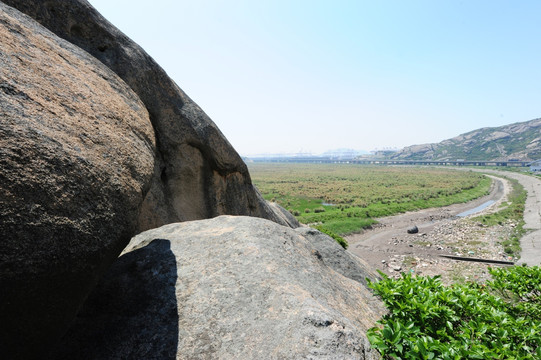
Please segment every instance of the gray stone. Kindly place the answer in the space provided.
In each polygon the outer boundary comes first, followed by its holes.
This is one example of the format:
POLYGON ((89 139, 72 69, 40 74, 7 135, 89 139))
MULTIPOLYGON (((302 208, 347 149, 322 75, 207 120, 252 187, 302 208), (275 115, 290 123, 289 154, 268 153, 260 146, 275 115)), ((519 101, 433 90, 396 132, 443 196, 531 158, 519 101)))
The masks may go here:
POLYGON ((291 213, 281 206, 274 202, 268 202, 268 204, 273 211, 280 219, 280 221, 275 221, 278 223, 288 226, 292 228, 296 228, 300 226, 300 225, 296 218, 291 213))
POLYGON ((410 234, 415 234, 419 232, 418 227, 415 225, 407 229, 407 233, 410 234))
POLYGON ((59 38, 30 18, 0 2, 0 240, 0 359, 43 357, 48 347, 64 333, 98 278, 117 257, 136 231, 138 214, 149 188, 154 168, 155 138, 146 108, 135 93, 113 72, 86 52, 59 38))
MULTIPOLYGON (((316 243, 333 244, 334 240, 309 230, 299 232, 259 218, 222 216, 213 219, 172 224, 137 235, 92 294, 59 347, 57 359, 181 359, 376 359, 380 356, 370 348, 365 333, 383 313, 381 304, 362 283, 342 275, 339 267, 328 265, 327 251, 316 243)), ((350 260, 350 271, 362 278, 372 275, 361 267, 354 269, 355 260, 350 260)), ((347 253, 338 246, 327 246, 337 252, 347 253)))
MULTIPOLYGON (((100 15, 86 0, 50 0, 46 1, 32 0, 2 0, 7 4, 16 8, 32 17, 59 36, 89 52, 116 73, 135 91, 147 108, 157 138, 157 154, 151 189, 146 196, 139 218, 139 231, 145 230, 173 222, 209 218, 224 214, 263 217, 285 225, 282 212, 276 213, 253 187, 246 165, 211 119, 171 80, 163 69, 141 48, 100 15)), ((295 219, 292 225, 299 226, 295 219)))
POLYGON ((309 240, 314 247, 321 256, 322 261, 328 266, 344 276, 359 282, 366 286, 367 278, 373 281, 380 279, 379 274, 370 267, 364 260, 349 252, 344 250, 336 241, 327 235, 319 231, 309 227, 300 227, 294 230, 309 240))

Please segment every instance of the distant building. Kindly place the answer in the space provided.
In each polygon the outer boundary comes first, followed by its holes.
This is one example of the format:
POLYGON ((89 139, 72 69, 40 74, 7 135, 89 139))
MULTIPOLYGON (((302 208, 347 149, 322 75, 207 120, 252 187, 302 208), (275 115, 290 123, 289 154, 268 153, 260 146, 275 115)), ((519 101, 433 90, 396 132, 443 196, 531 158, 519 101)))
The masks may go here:
POLYGON ((541 172, 541 160, 537 160, 529 164, 531 173, 532 172, 541 172))
POLYGON ((372 156, 381 157, 389 157, 396 154, 399 151, 396 149, 385 149, 381 150, 373 150, 370 152, 374 155, 372 156))

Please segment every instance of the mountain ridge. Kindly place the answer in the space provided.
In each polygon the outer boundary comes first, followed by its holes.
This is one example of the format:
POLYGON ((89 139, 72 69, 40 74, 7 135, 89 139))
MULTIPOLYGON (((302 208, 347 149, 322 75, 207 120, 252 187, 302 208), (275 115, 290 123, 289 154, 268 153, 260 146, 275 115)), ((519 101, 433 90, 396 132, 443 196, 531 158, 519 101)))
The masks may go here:
POLYGON ((474 130, 437 143, 421 144, 408 146, 389 156, 390 159, 405 160, 433 160, 438 161, 453 160, 504 161, 514 160, 531 161, 541 158, 541 117, 532 120, 495 127, 486 127, 474 130))

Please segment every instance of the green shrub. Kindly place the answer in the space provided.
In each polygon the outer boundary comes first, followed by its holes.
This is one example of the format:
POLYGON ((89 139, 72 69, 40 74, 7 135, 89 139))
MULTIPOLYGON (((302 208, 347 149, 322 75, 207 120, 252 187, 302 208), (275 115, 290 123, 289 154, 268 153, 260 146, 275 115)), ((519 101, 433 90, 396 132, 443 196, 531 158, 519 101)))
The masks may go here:
POLYGON ((325 208, 321 207, 317 207, 319 208, 315 208, 314 211, 316 213, 320 213, 325 212, 325 208))
POLYGON ((336 241, 345 249, 347 249, 348 245, 347 241, 345 239, 331 231, 320 225, 319 226, 315 226, 316 229, 326 234, 331 237, 336 241))
POLYGON ((387 359, 541 359, 541 267, 512 267, 489 270, 494 279, 485 286, 475 283, 455 284, 446 288, 438 277, 428 277, 414 276, 406 272, 400 279, 392 279, 381 273, 383 279, 376 283, 368 281, 369 285, 384 302, 389 311, 379 322, 380 326, 370 329, 367 335, 372 345, 387 359))

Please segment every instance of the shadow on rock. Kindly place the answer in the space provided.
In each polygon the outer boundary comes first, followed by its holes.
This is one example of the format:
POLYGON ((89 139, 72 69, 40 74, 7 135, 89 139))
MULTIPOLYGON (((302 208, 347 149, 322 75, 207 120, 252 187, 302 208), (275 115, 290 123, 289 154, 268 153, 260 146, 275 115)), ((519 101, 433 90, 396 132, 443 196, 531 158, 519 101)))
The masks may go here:
POLYGON ((178 345, 178 323, 177 302, 175 294, 175 286, 177 278, 176 260, 168 240, 156 239, 146 246, 121 256, 113 265, 89 297, 77 317, 73 325, 58 346, 53 358, 60 359, 125 359, 129 358, 152 359, 175 359, 178 345))

